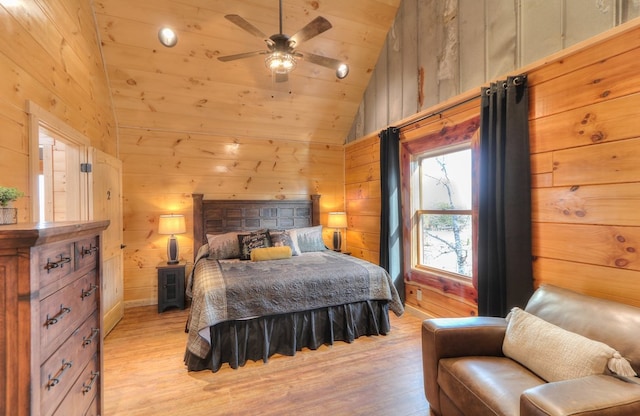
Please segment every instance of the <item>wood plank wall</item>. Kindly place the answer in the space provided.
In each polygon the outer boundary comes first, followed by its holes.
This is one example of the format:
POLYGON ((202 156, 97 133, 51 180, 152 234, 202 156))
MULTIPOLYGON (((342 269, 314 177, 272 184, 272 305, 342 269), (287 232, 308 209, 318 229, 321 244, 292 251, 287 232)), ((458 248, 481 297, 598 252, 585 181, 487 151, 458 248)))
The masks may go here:
MULTIPOLYGON (((640 209, 640 127, 637 122, 640 112, 640 78, 635 67, 640 57, 640 21, 626 24, 520 70, 529 74, 532 181, 532 213, 535 285, 550 283, 591 295, 614 300, 640 307, 640 209)), ((459 316, 472 314, 468 306, 476 303, 476 299, 457 299, 427 285, 408 282, 406 302, 436 316, 459 316), (416 298, 417 289, 423 290, 421 303, 416 298)), ((364 170, 350 164, 350 154, 358 149, 368 149, 373 156, 380 149, 375 137, 368 136, 346 147, 347 178, 355 177, 351 170, 364 170)), ((439 105, 422 112, 428 114, 446 105, 439 105)), ((371 176, 366 182, 375 183, 380 177, 371 176)), ((417 136, 405 134, 402 140, 410 140, 417 136)), ((352 193, 347 192, 347 205, 351 204, 352 193)), ((348 212, 351 221, 356 221, 354 212, 348 212)), ((374 252, 376 247, 372 244, 369 251, 374 252)), ((457 102, 454 98, 446 104, 457 102)))
POLYGON ((0 163, 2 170, 0 186, 16 186, 27 195, 15 202, 19 222, 29 222, 32 192, 29 188, 29 158, 28 119, 26 111, 26 101, 32 101, 89 138, 93 146, 109 154, 117 155, 117 144, 114 115, 111 106, 110 97, 90 2, 83 0, 63 0, 55 1, 33 0, 34 1, 4 2, 0 5, 0 72, 0 163))
MULTIPOLYGON (((328 211, 344 211, 344 146, 269 139, 255 139, 169 131, 151 131, 141 128, 120 128, 123 169, 124 218, 124 239, 127 245, 124 254, 124 296, 126 306, 155 304, 157 300, 157 265, 166 260, 166 235, 157 235, 157 222, 159 214, 176 213, 185 214, 188 233, 178 236, 181 258, 189 262, 193 260, 192 208, 191 193, 204 193, 206 199, 309 199, 310 194, 321 193, 321 223, 325 224, 328 211)), ((331 244, 331 230, 326 229, 323 235, 327 244, 331 244)))
POLYGON ((539 68, 530 70, 531 96, 530 123, 533 178, 532 198, 534 263, 535 284, 550 283, 592 295, 640 306, 640 209, 640 125, 636 122, 640 116, 640 77, 637 71, 637 63, 640 58, 640 20, 625 26, 609 37, 598 37, 597 43, 571 54, 554 59, 539 68))
POLYGON ((352 255, 369 261, 375 264, 379 263, 380 218, 381 196, 380 169, 380 154, 379 139, 376 134, 345 147, 345 193, 348 222, 346 248, 352 255))

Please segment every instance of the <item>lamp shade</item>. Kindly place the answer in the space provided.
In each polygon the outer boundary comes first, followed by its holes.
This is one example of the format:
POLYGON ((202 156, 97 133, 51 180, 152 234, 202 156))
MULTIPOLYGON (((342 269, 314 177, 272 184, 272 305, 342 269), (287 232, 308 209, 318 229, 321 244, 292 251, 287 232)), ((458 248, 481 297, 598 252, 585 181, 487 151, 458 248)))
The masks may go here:
POLYGON ((166 234, 168 235, 181 234, 186 232, 185 220, 183 215, 179 214, 168 214, 166 215, 160 215, 158 229, 158 234, 166 234))
POLYGON ((341 229, 343 228, 347 228, 347 216, 345 212, 330 212, 329 214, 327 228, 337 228, 341 229))

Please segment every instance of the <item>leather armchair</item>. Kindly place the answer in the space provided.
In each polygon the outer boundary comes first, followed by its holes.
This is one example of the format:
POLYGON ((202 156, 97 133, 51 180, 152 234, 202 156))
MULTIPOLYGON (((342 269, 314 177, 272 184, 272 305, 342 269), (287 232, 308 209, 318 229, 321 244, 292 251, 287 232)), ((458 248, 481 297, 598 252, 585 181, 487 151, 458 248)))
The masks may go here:
MULTIPOLYGON (((441 416, 458 415, 519 415, 523 416, 558 415, 640 415, 640 379, 636 377, 629 379, 604 374, 563 381, 548 383, 525 367, 502 354, 502 345, 507 325, 504 318, 472 317, 429 319, 423 322, 422 333, 424 388, 433 415, 441 416)), ((610 345, 631 361, 637 373, 640 365, 640 343, 630 342, 640 330, 640 308, 594 298, 551 286, 542 286, 534 295, 525 309, 556 325, 610 345)))

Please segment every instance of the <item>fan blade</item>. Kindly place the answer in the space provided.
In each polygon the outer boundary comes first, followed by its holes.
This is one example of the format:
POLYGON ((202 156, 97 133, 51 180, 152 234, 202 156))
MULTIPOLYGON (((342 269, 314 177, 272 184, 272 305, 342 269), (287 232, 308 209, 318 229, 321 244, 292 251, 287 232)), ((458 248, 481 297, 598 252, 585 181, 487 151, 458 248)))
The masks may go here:
POLYGON ((304 27, 292 36, 290 37, 289 42, 289 46, 294 47, 299 46, 301 43, 314 37, 328 30, 332 27, 331 23, 326 19, 324 17, 318 16, 304 27))
POLYGON ((274 75, 276 84, 277 83, 286 82, 288 81, 288 74, 286 73, 275 73, 274 75))
POLYGON ((225 62, 241 59, 242 59, 254 56, 267 54, 270 52, 262 50, 260 51, 255 51, 237 54, 218 57, 218 60, 225 62))
POLYGON ((326 67, 335 70, 337 70, 342 63, 342 62, 336 59, 322 56, 310 53, 304 52, 296 53, 297 56, 302 56, 302 59, 311 63, 326 67))
POLYGON ((264 39, 270 38, 266 35, 259 29, 240 16, 235 14, 224 15, 225 18, 244 30, 249 33, 259 38, 264 39))

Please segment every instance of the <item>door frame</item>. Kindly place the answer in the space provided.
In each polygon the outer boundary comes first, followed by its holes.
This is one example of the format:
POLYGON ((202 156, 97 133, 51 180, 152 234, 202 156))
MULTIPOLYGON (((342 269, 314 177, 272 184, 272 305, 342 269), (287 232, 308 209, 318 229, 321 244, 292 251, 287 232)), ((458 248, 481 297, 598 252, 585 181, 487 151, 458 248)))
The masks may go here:
MULTIPOLYGON (((59 139, 66 144, 78 148, 80 157, 82 163, 88 163, 88 154, 91 142, 89 138, 71 127, 66 123, 32 101, 27 100, 26 107, 29 120, 28 134, 29 138, 29 178, 31 201, 31 218, 33 222, 39 222, 40 218, 39 170, 39 150, 41 130, 46 130, 56 135, 55 139, 59 139)), ((92 182, 88 176, 81 178, 78 199, 80 216, 79 220, 93 220, 92 205, 92 182)), ((77 171, 80 172, 80 166, 77 171)))

